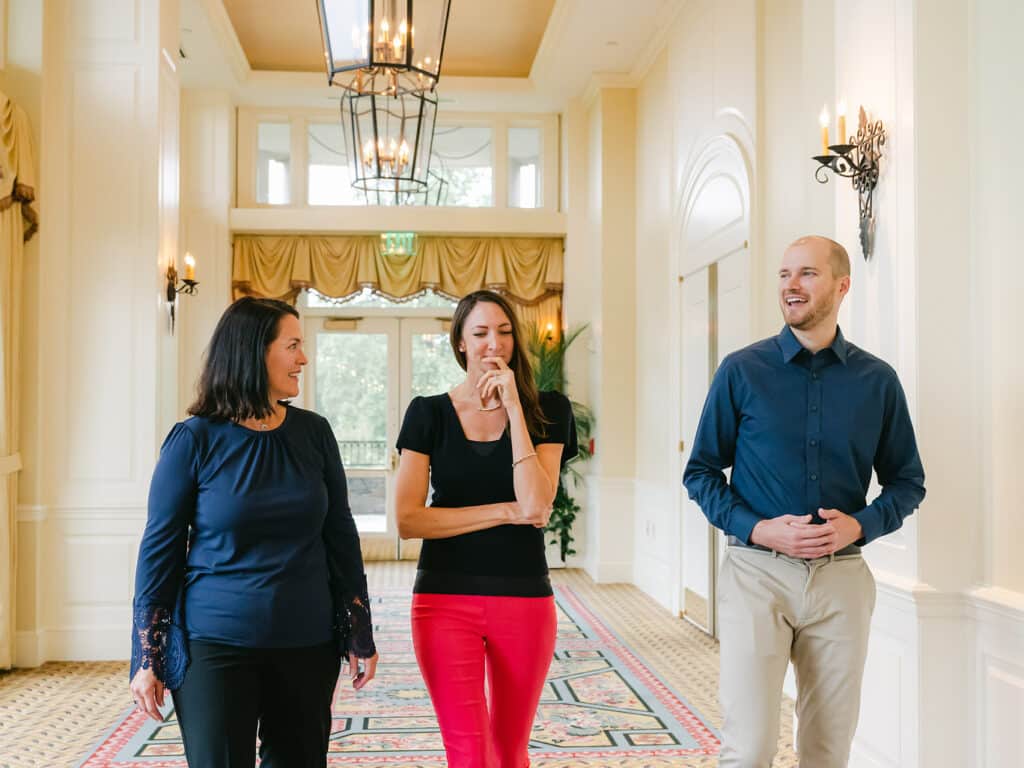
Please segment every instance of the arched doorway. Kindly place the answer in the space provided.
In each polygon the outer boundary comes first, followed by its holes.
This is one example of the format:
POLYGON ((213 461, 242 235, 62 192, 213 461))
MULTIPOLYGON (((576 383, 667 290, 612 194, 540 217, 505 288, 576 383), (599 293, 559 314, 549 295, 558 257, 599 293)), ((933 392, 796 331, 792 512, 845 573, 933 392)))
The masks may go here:
MULTIPOLYGON (((680 194, 677 220, 681 222, 677 237, 679 273, 681 390, 680 429, 680 470, 685 466, 711 379, 722 359, 730 352, 749 343, 752 335, 750 220, 750 171, 743 148, 730 136, 721 134, 707 143, 691 165, 680 194)), ((680 489, 680 614, 714 636, 716 632, 715 583, 724 537, 710 525, 697 505, 680 489)))

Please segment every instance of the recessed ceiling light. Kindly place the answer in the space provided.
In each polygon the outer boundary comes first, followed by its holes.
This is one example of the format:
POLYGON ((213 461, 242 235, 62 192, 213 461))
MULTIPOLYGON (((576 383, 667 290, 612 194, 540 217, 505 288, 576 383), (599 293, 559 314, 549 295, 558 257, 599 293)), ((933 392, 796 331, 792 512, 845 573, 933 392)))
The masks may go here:
POLYGON ((613 40, 609 40, 605 42, 605 45, 609 47, 615 47, 619 45, 618 41, 613 40))

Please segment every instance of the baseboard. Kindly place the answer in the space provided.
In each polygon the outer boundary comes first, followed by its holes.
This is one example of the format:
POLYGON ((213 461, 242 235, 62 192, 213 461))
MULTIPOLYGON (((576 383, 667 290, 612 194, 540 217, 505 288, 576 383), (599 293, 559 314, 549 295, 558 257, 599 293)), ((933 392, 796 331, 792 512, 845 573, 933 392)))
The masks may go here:
POLYGON ((43 634, 37 631, 17 631, 15 638, 14 667, 24 668, 37 667, 47 660, 42 646, 43 642, 43 634))
POLYGON ((585 569, 595 583, 633 583, 633 565, 631 561, 588 561, 585 569))

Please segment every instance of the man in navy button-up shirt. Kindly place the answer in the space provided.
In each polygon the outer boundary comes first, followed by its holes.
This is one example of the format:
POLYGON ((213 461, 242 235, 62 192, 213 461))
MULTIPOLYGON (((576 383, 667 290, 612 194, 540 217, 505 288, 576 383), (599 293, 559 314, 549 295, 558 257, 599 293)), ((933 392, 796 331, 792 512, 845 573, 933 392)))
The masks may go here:
POLYGON ((713 525, 728 533, 730 544, 718 584, 723 724, 722 766, 768 766, 775 752, 781 691, 787 663, 792 659, 797 671, 800 764, 823 768, 846 766, 859 708, 859 694, 874 596, 874 581, 859 554, 860 546, 899 528, 924 498, 924 475, 904 394, 893 368, 845 340, 837 324, 838 309, 850 286, 849 258, 842 246, 827 238, 805 237, 788 247, 779 272, 779 301, 786 324, 781 333, 726 356, 713 380, 684 475, 684 485, 713 525), (882 492, 867 504, 872 469, 877 475, 882 492), (722 470, 733 467, 729 482, 722 470))

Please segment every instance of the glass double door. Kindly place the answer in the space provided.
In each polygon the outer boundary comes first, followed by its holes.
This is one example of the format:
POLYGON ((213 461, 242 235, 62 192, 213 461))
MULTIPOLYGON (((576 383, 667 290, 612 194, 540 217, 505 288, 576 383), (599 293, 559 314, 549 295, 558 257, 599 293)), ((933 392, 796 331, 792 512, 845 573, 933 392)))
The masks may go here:
POLYGON ((304 403, 329 420, 337 440, 347 476, 350 505, 360 534, 364 560, 416 559, 420 548, 420 542, 399 540, 395 518, 394 481, 399 457, 395 445, 406 408, 412 397, 446 392, 466 376, 455 360, 448 340, 447 321, 436 318, 400 318, 386 317, 339 319, 306 316, 306 350, 309 361, 305 375, 304 403))

